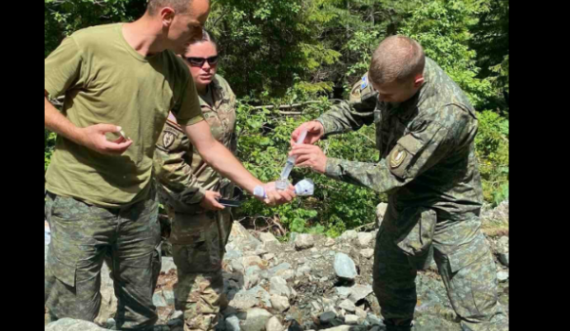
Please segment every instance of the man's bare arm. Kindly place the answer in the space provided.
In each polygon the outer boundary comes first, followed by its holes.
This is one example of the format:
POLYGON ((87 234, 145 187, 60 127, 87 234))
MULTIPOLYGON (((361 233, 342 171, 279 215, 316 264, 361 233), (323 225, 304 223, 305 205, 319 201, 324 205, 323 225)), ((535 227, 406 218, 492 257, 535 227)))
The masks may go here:
POLYGON ((256 185, 264 186, 267 196, 267 202, 273 202, 282 203, 290 201, 294 198, 293 186, 284 191, 276 191, 273 183, 265 184, 253 176, 229 150, 212 136, 209 125, 205 120, 192 125, 183 127, 190 141, 195 147, 204 160, 209 165, 225 177, 252 194, 256 185))

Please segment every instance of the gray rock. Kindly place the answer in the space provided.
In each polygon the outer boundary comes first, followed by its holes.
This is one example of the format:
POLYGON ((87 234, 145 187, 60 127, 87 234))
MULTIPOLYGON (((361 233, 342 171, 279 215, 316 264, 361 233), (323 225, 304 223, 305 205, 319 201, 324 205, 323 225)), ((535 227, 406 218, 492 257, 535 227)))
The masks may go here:
POLYGON ((167 304, 172 306, 175 304, 175 300, 174 293, 173 291, 165 290, 164 289, 162 293, 164 297, 167 304))
POLYGON ((311 305, 312 311, 317 311, 317 312, 321 311, 321 307, 322 308, 320 304, 318 303, 320 302, 315 301, 311 301, 311 305))
POLYGON ((284 328, 282 324, 280 322, 278 317, 274 316, 267 321, 265 329, 267 330, 265 331, 282 331, 284 328))
POLYGON ((153 304, 157 307, 167 307, 167 304, 165 299, 163 296, 161 291, 157 292, 155 292, 152 298, 153 304))
POLYGON ((281 252, 282 250, 283 245, 278 241, 272 241, 264 243, 264 247, 270 252, 275 253, 281 252))
POLYGON ((269 253, 267 249, 265 247, 261 246, 260 246, 256 248, 255 253, 256 255, 261 256, 265 254, 269 253))
POLYGON ((326 329, 321 329, 321 331, 348 331, 352 328, 354 328, 353 326, 345 325, 342 325, 338 326, 326 329))
POLYGON ((354 325, 358 323, 358 316, 354 315, 346 315, 345 318, 345 323, 350 325, 354 325))
POLYGON ((505 236, 504 236, 500 238, 497 243, 497 251, 499 254, 502 253, 509 253, 509 237, 505 236))
POLYGON ((245 275, 248 276, 252 276, 252 275, 261 273, 262 269, 257 265, 254 265, 247 267, 245 271, 245 275))
POLYGON ((503 223, 508 223, 509 219, 509 201, 503 201, 495 209, 489 210, 485 209, 481 214, 481 218, 483 222, 487 221, 491 221, 503 223))
POLYGON ((358 316, 359 320, 365 320, 367 316, 367 314, 365 310, 359 307, 356 307, 355 314, 358 316))
POLYGON ((291 294, 291 298, 295 298, 298 294, 293 287, 290 287, 291 294))
POLYGON ((334 264, 335 274, 340 278, 353 280, 357 276, 357 272, 356 267, 353 260, 347 255, 343 253, 337 253, 335 256, 334 264))
POLYGON ((234 247, 239 247, 239 250, 245 251, 246 248, 250 248, 254 250, 260 245, 262 245, 261 241, 256 238, 252 235, 238 222, 234 221, 232 227, 228 241, 230 243, 234 244, 233 248, 234 247))
POLYGON ((104 326, 104 328, 113 330, 114 329, 116 325, 116 321, 112 318, 109 318, 106 322, 104 326))
POLYGON ((258 256, 256 255, 252 255, 254 256, 247 256, 242 258, 242 263, 245 268, 255 265, 260 266, 264 266, 265 264, 262 259, 258 256))
POLYGON ((368 313, 366 319, 371 325, 384 325, 383 321, 377 316, 371 313, 368 313))
POLYGON ((370 248, 368 248, 360 251, 361 256, 367 259, 370 259, 374 254, 374 249, 370 248))
POLYGON ((118 301, 115 295, 113 281, 111 277, 110 270, 106 262, 104 262, 101 271, 101 286, 100 284, 101 303, 100 308, 97 316, 93 322, 99 325, 105 325, 109 319, 114 317, 117 310, 117 305, 118 301))
POLYGON ((275 258, 275 254, 271 253, 267 253, 267 254, 262 255, 263 259, 268 260, 268 261, 273 259, 275 258))
POLYGON ((295 247, 297 250, 301 250, 310 248, 314 246, 314 239, 312 235, 310 234, 299 234, 295 240, 295 247))
POLYGON ((282 271, 288 270, 292 268, 291 264, 284 262, 286 263, 282 263, 268 270, 269 276, 270 277, 271 277, 275 276, 277 272, 282 271))
POLYGON ((326 324, 331 322, 332 320, 336 318, 336 314, 333 312, 332 312, 329 311, 324 313, 319 316, 319 319, 322 324, 326 324))
POLYGON ((374 235, 372 233, 366 232, 360 232, 362 233, 358 233, 358 243, 361 248, 365 248, 369 247, 374 239, 374 235))
POLYGON ((224 255, 224 260, 233 260, 241 258, 243 256, 242 252, 235 250, 227 250, 227 251, 224 255))
POLYGON ((335 289, 337 294, 342 298, 346 298, 352 293, 352 289, 349 287, 344 287, 340 286, 342 287, 336 287, 335 289))
POLYGON ((273 308, 277 310, 280 313, 282 313, 291 307, 290 306, 289 300, 287 297, 276 295, 271 295, 270 300, 273 308))
POLYGON ((332 238, 328 238, 324 244, 325 247, 329 247, 334 245, 335 244, 335 240, 332 238))
POLYGON ((262 279, 262 281, 266 279, 269 279, 270 278, 270 274, 268 270, 262 270, 260 274, 260 276, 262 279))
POLYGON ((282 278, 278 276, 275 276, 270 279, 270 293, 274 295, 279 295, 284 296, 288 298, 291 297, 291 292, 288 286, 287 287, 287 282, 282 278))
POLYGON ((503 282, 507 280, 509 277, 509 273, 505 271, 501 271, 497 273, 497 277, 499 281, 499 282, 503 282))
POLYGON ((345 241, 350 241, 358 238, 358 234, 356 231, 352 230, 347 230, 349 231, 345 231, 339 238, 340 240, 345 241))
POLYGON ((299 277, 303 276, 304 275, 308 275, 310 274, 312 269, 311 267, 307 265, 303 265, 297 269, 296 276, 299 277))
POLYGON ((247 289, 251 288, 255 286, 260 282, 261 278, 261 272, 262 272, 261 268, 257 265, 253 265, 249 267, 248 267, 245 272, 244 283, 245 288, 247 289))
POLYGON ((229 331, 241 331, 238 317, 234 315, 233 315, 226 318, 225 321, 226 330, 229 331))
POLYGON ((356 307, 354 303, 350 300, 349 299, 345 299, 339 304, 339 308, 341 308, 345 310, 346 311, 353 313, 356 311, 356 307))
POLYGON ((276 271, 275 276, 278 276, 286 280, 287 280, 291 279, 295 277, 295 271, 291 270, 281 270, 277 272, 276 271))
POLYGON ((355 285, 350 288, 351 290, 349 297, 350 300, 356 303, 362 299, 366 298, 369 294, 373 292, 372 286, 368 285, 364 285, 359 284, 355 285))
POLYGON ((262 232, 264 233, 260 233, 259 239, 260 239, 262 243, 275 242, 279 243, 278 239, 271 233, 266 233, 262 232))
POLYGON ((242 259, 240 257, 239 259, 233 260, 230 263, 232 270, 240 272, 244 272, 244 267, 242 263, 242 259))
POLYGON ((258 285, 253 288, 247 291, 247 294, 257 299, 258 302, 262 302, 265 307, 270 308, 271 308, 270 295, 264 288, 259 285, 258 285))
MULTIPOLYGON (((238 311, 246 311, 258 304, 258 299, 256 295, 244 290, 240 290, 242 291, 237 292, 234 296, 229 303, 229 307, 236 309, 238 311)), ((250 291, 254 289, 248 290, 250 291)))
POLYGON ((242 323, 241 328, 245 331, 260 331, 264 330, 268 321, 273 315, 264 309, 258 308, 253 308, 247 312, 246 320, 242 323))
POLYGON ((100 327, 94 323, 88 322, 83 320, 79 320, 68 318, 62 318, 45 326, 44 331, 75 331, 79 330, 84 331, 103 331, 107 330, 100 327))
POLYGON ((168 273, 172 270, 176 270, 177 269, 175 263, 174 265, 173 258, 171 257, 162 257, 161 262, 161 272, 168 273))

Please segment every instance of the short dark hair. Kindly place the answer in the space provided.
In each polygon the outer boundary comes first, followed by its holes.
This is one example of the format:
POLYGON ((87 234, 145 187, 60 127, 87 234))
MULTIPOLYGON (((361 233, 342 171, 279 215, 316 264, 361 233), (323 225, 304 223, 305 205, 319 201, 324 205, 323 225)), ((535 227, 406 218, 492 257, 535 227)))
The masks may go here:
POLYGON ((373 54, 369 70, 369 76, 371 80, 377 84, 389 83, 395 81, 402 83, 414 78, 418 74, 423 72, 425 65, 425 55, 422 47, 414 39, 399 35, 395 35, 384 39, 379 45, 373 54))
POLYGON ((175 10, 180 13, 186 12, 188 10, 190 3, 194 0, 147 0, 147 9, 148 13, 152 16, 156 14, 159 9, 167 6, 171 6, 175 10))

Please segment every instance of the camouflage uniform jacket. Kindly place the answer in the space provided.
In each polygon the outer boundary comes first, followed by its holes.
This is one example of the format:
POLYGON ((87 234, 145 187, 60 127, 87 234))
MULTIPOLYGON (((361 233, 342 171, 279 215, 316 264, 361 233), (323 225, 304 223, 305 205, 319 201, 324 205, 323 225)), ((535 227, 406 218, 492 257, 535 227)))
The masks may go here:
POLYGON ((474 139, 477 132, 477 120, 475 112, 466 95, 433 60, 426 58, 424 73, 425 82, 418 93, 408 100, 397 105, 378 101, 378 94, 368 82, 368 72, 353 88, 349 102, 343 101, 317 119, 324 127, 326 136, 358 129, 364 125, 376 124, 376 145, 380 152, 380 161, 375 164, 328 158, 325 173, 329 177, 370 188, 380 193, 387 192, 396 209, 413 206, 435 209, 438 218, 457 221, 479 215, 482 199, 481 181, 475 154, 474 139))
MULTIPOLYGON (((198 205, 207 190, 220 191, 225 198, 230 198, 234 187, 229 180, 225 179, 207 164, 198 153, 193 151, 193 147, 181 127, 169 117, 158 140, 154 158, 154 170, 159 186, 159 195, 163 203, 167 203, 178 212, 186 212, 190 213, 205 212, 198 205)), ((212 105, 207 102, 200 95, 200 104, 203 115, 210 126, 213 136, 235 154, 237 149, 237 138, 235 133, 236 117, 236 97, 226 80, 216 74, 213 80, 208 87, 212 97, 212 105)))

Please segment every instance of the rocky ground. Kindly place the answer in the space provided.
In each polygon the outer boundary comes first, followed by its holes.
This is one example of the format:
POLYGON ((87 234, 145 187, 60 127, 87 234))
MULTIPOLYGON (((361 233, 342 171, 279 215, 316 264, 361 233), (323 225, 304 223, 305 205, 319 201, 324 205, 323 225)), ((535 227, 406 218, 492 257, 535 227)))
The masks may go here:
MULTIPOLYGON (((362 330, 379 331, 384 330, 378 303, 372 291, 372 269, 374 241, 377 229, 366 232, 348 231, 338 238, 334 239, 318 235, 292 234, 289 242, 281 243, 271 234, 248 230, 236 222, 233 227, 223 262, 224 278, 224 291, 230 303, 223 311, 223 317, 218 326, 218 331, 294 331, 327 329, 334 331, 362 330)), ((415 316, 415 331, 431 330, 457 331, 461 329, 447 297, 444 286, 433 262, 428 270, 419 273, 416 280, 418 297, 415 316)), ((500 301, 508 315, 509 294, 508 201, 493 209, 484 208, 482 214, 483 228, 494 254, 498 269, 500 301)), ((173 285, 177 282, 176 269, 171 257, 163 257, 162 271, 153 299, 159 314, 159 321, 154 330, 183 331, 181 312, 174 309, 173 285)), ((89 331, 111 329, 115 323, 112 317, 117 306, 107 268, 102 273, 102 289, 103 303, 96 324, 64 318, 46 325, 45 331, 69 331, 74 330, 89 331)), ((383 211, 381 207, 377 212, 381 215, 383 211)))

